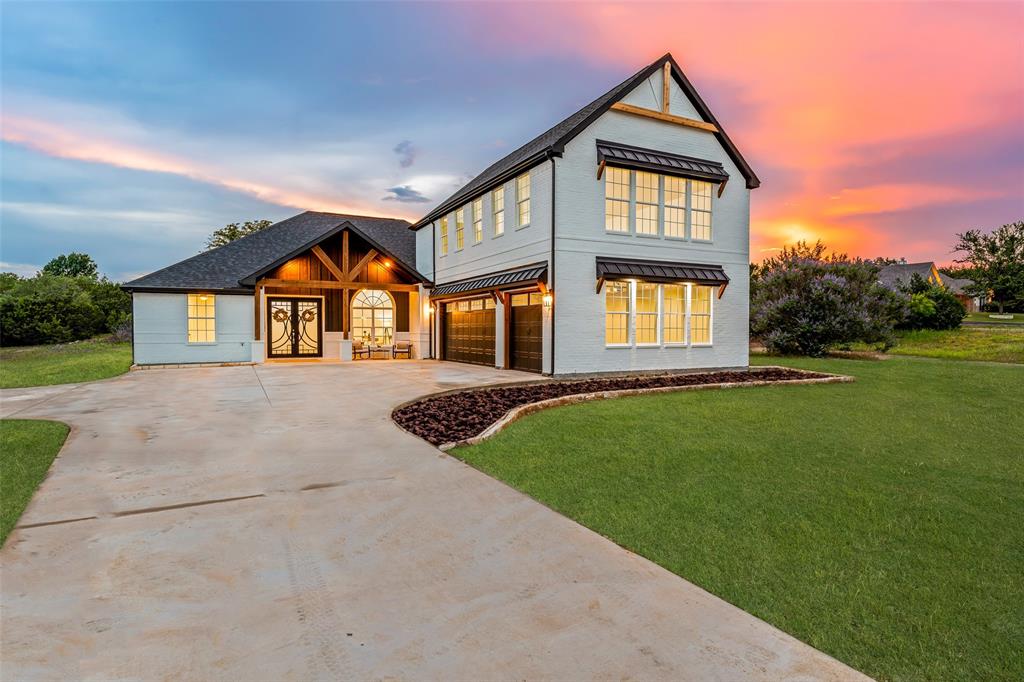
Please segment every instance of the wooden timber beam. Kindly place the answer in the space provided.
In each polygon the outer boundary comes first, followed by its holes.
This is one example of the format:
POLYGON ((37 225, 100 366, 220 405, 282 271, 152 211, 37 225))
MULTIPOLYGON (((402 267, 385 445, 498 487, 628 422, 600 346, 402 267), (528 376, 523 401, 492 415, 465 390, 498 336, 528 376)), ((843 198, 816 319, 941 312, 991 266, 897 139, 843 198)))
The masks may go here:
POLYGON ((669 112, 671 73, 671 67, 670 62, 666 61, 663 66, 663 77, 662 100, 662 113, 668 114, 669 112))
POLYGON ((312 252, 338 281, 343 281, 347 279, 345 275, 342 271, 336 264, 332 262, 324 250, 318 245, 314 245, 311 250, 312 252))
POLYGON ((256 342, 261 340, 261 296, 262 288, 258 283, 254 290, 254 338, 256 342))
POLYGON ((353 282, 358 275, 378 254, 378 253, 375 249, 371 249, 348 273, 347 279, 353 282))
POLYGON ((720 132, 714 124, 666 113, 632 105, 621 102, 616 102, 610 108, 614 110, 635 115, 702 130, 714 133, 720 132))
POLYGON ((723 284, 718 287, 718 291, 717 298, 721 299, 724 293, 725 289, 727 285, 723 284))
POLYGON ((603 158, 598 166, 597 173, 597 180, 600 180, 602 176, 606 166, 606 162, 603 158))
MULTIPOLYGON (((349 229, 344 229, 342 236, 342 270, 345 274, 349 272, 349 263, 350 259, 349 250, 349 229)), ((340 279, 346 279, 344 276, 340 279)))
POLYGON ((350 281, 316 280, 296 280, 274 279, 259 280, 257 286, 283 288, 309 288, 332 289, 377 289, 391 291, 418 291, 418 285, 414 284, 386 283, 374 283, 350 281))
POLYGON ((605 282, 605 278, 600 276, 597 280, 596 287, 596 294, 600 294, 601 291, 605 282))

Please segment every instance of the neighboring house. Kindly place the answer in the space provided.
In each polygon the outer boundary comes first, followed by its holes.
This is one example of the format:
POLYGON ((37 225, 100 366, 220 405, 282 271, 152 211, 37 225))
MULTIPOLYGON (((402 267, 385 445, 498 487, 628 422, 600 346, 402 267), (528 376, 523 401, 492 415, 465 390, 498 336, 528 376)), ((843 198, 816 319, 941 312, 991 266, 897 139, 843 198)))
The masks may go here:
POLYGON ((965 292, 965 288, 973 285, 973 281, 968 279, 957 279, 940 273, 934 262, 923 262, 921 263, 900 263, 884 266, 878 273, 879 282, 888 288, 895 289, 909 284, 915 274, 934 286, 939 286, 945 288, 964 304, 967 312, 975 312, 979 310, 983 302, 980 297, 975 297, 965 292))
POLYGON ((414 355, 561 375, 593 372, 747 366, 748 358, 749 191, 760 182, 671 56, 666 55, 481 173, 408 230, 404 221, 308 212, 125 285, 135 299, 135 359, 138 364, 247 361, 293 357, 350 358, 352 340, 383 348, 399 338, 413 341, 414 355))

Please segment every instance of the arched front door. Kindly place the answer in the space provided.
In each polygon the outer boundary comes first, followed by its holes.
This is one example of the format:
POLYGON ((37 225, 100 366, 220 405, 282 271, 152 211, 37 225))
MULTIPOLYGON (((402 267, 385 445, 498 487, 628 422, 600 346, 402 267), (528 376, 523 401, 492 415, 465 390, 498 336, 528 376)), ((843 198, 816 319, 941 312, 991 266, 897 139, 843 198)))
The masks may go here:
POLYGON ((368 289, 361 289, 354 297, 352 303, 352 340, 360 340, 367 344, 384 345, 392 345, 394 336, 394 301, 388 291, 368 289))

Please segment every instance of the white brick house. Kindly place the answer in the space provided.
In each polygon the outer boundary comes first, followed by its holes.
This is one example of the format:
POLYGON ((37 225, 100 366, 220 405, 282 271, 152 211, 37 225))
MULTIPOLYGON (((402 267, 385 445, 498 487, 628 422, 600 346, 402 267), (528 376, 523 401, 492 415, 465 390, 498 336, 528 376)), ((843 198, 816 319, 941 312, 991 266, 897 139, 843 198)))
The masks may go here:
POLYGON ((748 358, 749 192, 759 181, 670 55, 666 55, 481 173, 418 222, 307 212, 226 246, 189 259, 125 285, 135 299, 135 358, 139 364, 250 361, 300 357, 346 360, 403 349, 412 357, 468 362, 554 374, 747 366, 748 358))

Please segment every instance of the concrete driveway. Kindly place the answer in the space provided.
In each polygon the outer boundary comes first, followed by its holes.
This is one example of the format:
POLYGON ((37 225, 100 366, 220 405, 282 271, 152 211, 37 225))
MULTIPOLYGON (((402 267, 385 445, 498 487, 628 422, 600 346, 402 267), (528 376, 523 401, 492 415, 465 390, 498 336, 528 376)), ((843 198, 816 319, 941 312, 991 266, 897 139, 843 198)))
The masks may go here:
POLYGON ((388 418, 391 407, 418 395, 460 387, 534 377, 448 363, 400 361, 145 371, 82 386, 3 391, 4 415, 59 419, 74 426, 70 438, 2 553, 2 678, 7 679, 241 679, 264 680, 356 679, 852 679, 856 672, 398 429, 388 418))

